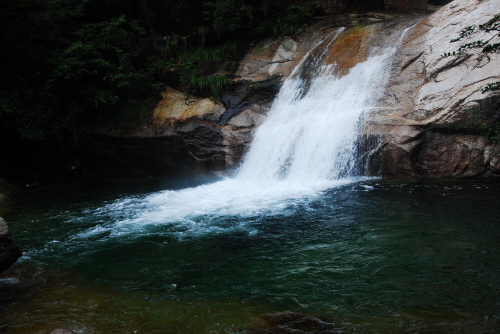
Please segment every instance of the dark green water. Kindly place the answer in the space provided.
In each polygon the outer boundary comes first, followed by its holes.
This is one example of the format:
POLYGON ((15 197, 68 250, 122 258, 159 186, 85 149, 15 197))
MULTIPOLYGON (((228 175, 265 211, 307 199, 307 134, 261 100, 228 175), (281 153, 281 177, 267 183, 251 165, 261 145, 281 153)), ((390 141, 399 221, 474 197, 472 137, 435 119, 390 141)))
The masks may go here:
POLYGON ((251 201, 256 208, 243 199, 228 200, 216 190, 213 198, 207 198, 207 190, 158 191, 167 187, 178 189, 187 185, 154 183, 63 189, 34 193, 22 203, 0 213, 9 221, 12 234, 25 253, 21 261, 0 277, 0 333, 47 333, 54 328, 65 327, 80 333, 238 333, 243 331, 255 316, 268 312, 299 311, 325 318, 347 333, 497 333, 500 323, 500 183, 482 181, 426 182, 369 180, 342 185, 315 193, 286 199, 278 197, 267 202, 251 201))

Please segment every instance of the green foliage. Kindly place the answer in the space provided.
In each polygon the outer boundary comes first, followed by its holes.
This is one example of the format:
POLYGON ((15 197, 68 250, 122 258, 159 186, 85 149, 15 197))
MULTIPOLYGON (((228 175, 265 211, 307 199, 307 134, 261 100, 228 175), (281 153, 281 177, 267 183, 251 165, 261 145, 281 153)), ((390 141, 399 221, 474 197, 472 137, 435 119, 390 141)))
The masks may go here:
MULTIPOLYGON (((500 43, 494 43, 491 41, 495 38, 500 37, 500 34, 496 34, 487 41, 477 40, 461 45, 457 51, 445 53, 442 57, 447 57, 462 53, 475 49, 481 49, 481 52, 485 54, 500 52, 500 43)), ((500 31, 500 14, 498 14, 483 25, 479 25, 479 30, 477 30, 475 26, 469 26, 461 30, 458 37, 450 41, 451 43, 460 41, 471 36, 479 31, 483 31, 488 33, 493 32, 495 33, 500 31)), ((488 83, 482 90, 483 94, 489 91, 500 90, 500 82, 494 82, 492 83, 488 83)))
POLYGON ((480 128, 480 134, 485 137, 488 141, 489 142, 500 142, 500 120, 495 122, 491 124, 483 125, 480 128))
POLYGON ((24 90, 4 90, 0 91, 0 132, 3 134, 7 133, 11 134, 14 129, 20 139, 30 141, 39 141, 48 136, 57 136, 61 125, 62 119, 54 119, 54 110, 57 105, 55 97, 51 92, 40 90, 26 89, 24 90))
MULTIPOLYGON (((458 37, 449 42, 457 42, 462 40, 471 36, 479 31, 491 32, 495 32, 500 31, 500 13, 492 19, 483 25, 479 25, 479 30, 477 30, 475 26, 469 26, 465 28, 460 32, 458 37)), ((489 53, 496 52, 500 51, 500 43, 491 44, 491 39, 486 42, 482 40, 477 40, 463 45, 458 49, 458 53, 465 52, 472 49, 482 49, 482 53, 489 53)), ((445 54, 449 56, 449 53, 445 54)))
POLYGON ((64 105, 68 106, 68 120, 77 121, 79 117, 84 117, 87 122, 103 124, 121 124, 138 122, 148 116, 141 112, 141 106, 155 90, 159 89, 160 85, 153 80, 153 70, 145 56, 136 46, 139 36, 144 34, 144 30, 135 21, 129 22, 123 16, 106 22, 84 24, 75 34, 76 40, 62 51, 58 57, 53 60, 54 69, 48 83, 50 87, 59 92, 63 92, 64 105), (130 111, 136 109, 136 114, 130 111))
POLYGON ((260 82, 246 82, 244 85, 246 91, 250 97, 251 100, 254 101, 259 98, 258 94, 258 90, 260 89, 262 83, 260 82))
POLYGON ((314 15, 314 8, 286 0, 219 0, 205 1, 165 0, 142 0, 138 1, 120 0, 107 1, 73 0, 0 0, 0 30, 2 34, 2 47, 0 51, 0 130, 27 140, 42 140, 48 137, 60 137, 90 126, 123 126, 139 122, 148 116, 158 98, 161 85, 156 78, 161 76, 167 83, 193 94, 209 96, 217 100, 230 82, 226 76, 215 74, 216 66, 235 55, 253 40, 270 35, 281 36, 297 34, 314 15))
POLYGON ((90 11, 89 0, 22 0, 0 2, 0 27, 3 32, 3 47, 0 58, 4 65, 0 77, 0 128, 11 136, 16 135, 24 140, 39 141, 49 137, 58 137, 90 125, 121 126, 139 121, 147 116, 159 94, 160 84, 155 81, 151 59, 153 55, 148 47, 147 33, 138 20, 128 20, 124 15, 102 21, 87 16, 90 11))
POLYGON ((482 89, 482 93, 485 93, 489 91, 499 90, 500 88, 500 82, 495 82, 493 83, 489 83, 482 89))
POLYGON ((450 42, 456 42, 461 40, 471 35, 475 32, 475 26, 469 26, 465 28, 459 33, 459 37, 456 38, 451 40, 450 42))
POLYGON ((461 123, 457 125, 457 130, 466 130, 466 134, 467 133, 478 135, 485 137, 488 142, 500 142, 500 121, 497 116, 493 116, 495 119, 489 121, 481 111, 481 107, 467 110, 461 123))
MULTIPOLYGON (((494 43, 493 39, 500 37, 500 34, 496 33, 500 31, 500 13, 483 25, 479 25, 478 29, 474 26, 469 26, 465 28, 460 32, 458 37, 449 41, 452 43, 461 41, 472 36, 480 31, 488 33, 494 33, 494 35, 490 37, 488 41, 477 40, 461 45, 458 50, 451 53, 444 53, 444 57, 450 56, 474 50, 479 50, 484 54, 500 52, 500 43, 494 43)), ((485 124, 486 122, 482 117, 480 111, 474 110, 467 111, 467 117, 465 118, 466 126, 473 129, 474 133, 485 137, 490 142, 500 142, 500 121, 498 120, 485 124)), ((483 94, 490 91, 499 90, 500 88, 500 82, 493 82, 487 84, 482 90, 483 94)))
POLYGON ((190 75, 192 76, 183 77, 182 82, 184 88, 189 92, 196 95, 209 95, 212 99, 217 100, 219 99, 223 91, 228 88, 229 80, 226 76, 219 75, 209 76, 211 77, 200 78, 194 75, 190 75))
POLYGON ((310 19, 313 15, 314 9, 311 5, 293 5, 289 7, 288 6, 286 15, 278 17, 276 22, 277 23, 273 24, 272 31, 274 36, 291 36, 297 33, 302 32, 304 26, 310 19))
POLYGON ((217 36, 221 38, 227 37, 236 38, 237 36, 245 38, 252 38, 256 36, 268 35, 281 36, 290 36, 302 31, 304 25, 308 23, 313 16, 316 8, 312 5, 308 4, 290 4, 289 2, 281 0, 274 1, 266 0, 259 1, 239 0, 219 0, 205 3, 205 15, 208 21, 213 22, 217 36))
POLYGON ((479 28, 487 32, 494 31, 500 31, 500 14, 497 14, 497 15, 485 24, 484 25, 480 25, 479 28))
POLYGON ((236 53, 238 45, 235 41, 229 41, 213 47, 199 47, 195 49, 188 49, 181 51, 179 57, 178 55, 177 61, 182 64, 188 64, 190 63, 200 65, 207 65, 212 63, 221 61, 236 53))
POLYGON ((212 1, 205 3, 205 15, 209 21, 213 22, 217 35, 220 37, 227 35, 234 35, 234 34, 245 30, 252 29, 252 25, 255 7, 250 3, 244 0, 222 0, 220 1, 212 1))
POLYGON ((244 85, 245 89, 247 93, 252 94, 256 92, 260 87, 262 83, 260 82, 246 82, 244 85))
POLYGON ((211 75, 203 74, 209 68, 233 55, 237 52, 238 44, 234 41, 229 41, 218 45, 210 47, 201 46, 194 49, 186 49, 178 51, 177 57, 170 58, 167 60, 162 60, 154 62, 154 66, 158 68, 162 68, 166 67, 179 69, 180 77, 180 85, 186 92, 196 95, 209 96, 215 100, 219 99, 222 93, 227 87, 229 83, 229 79, 225 76, 219 75, 211 75))

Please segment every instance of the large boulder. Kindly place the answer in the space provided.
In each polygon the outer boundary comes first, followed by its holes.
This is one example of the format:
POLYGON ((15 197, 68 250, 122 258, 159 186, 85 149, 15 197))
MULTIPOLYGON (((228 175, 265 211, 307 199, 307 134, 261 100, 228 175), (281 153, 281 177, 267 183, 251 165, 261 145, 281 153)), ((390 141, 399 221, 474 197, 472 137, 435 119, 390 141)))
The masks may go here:
POLYGON ((22 254, 22 252, 18 246, 14 242, 9 232, 7 223, 4 219, 0 217, 0 273, 6 270, 13 265, 22 254))
POLYGON ((500 81, 500 53, 481 53, 482 48, 467 48, 476 40, 491 40, 491 44, 500 42, 497 34, 478 29, 480 25, 484 24, 498 15, 500 1, 455 0, 423 20, 408 32, 395 58, 387 87, 376 111, 367 115, 365 132, 380 141, 374 159, 381 162, 383 175, 390 176, 459 177, 470 177, 499 175, 500 145, 490 141, 485 130, 498 125, 500 117, 500 91, 483 91, 488 83, 500 81), (474 27, 474 33, 465 36, 460 40, 456 40, 467 27, 474 27))

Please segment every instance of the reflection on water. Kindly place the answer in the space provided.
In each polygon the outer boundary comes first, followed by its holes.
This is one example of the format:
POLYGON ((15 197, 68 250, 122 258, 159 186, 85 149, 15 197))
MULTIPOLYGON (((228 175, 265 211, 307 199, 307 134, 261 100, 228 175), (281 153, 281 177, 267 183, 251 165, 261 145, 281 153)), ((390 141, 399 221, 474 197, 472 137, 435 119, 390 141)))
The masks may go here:
POLYGON ((241 333, 253 317, 263 313, 289 310, 310 313, 326 318, 348 333, 446 333, 455 332, 478 333, 493 332, 499 327, 500 261, 500 184, 483 182, 425 182, 365 180, 351 183, 332 185, 327 189, 309 187, 286 199, 276 192, 260 189, 263 203, 252 201, 248 189, 235 187, 228 194, 221 191, 215 201, 202 191, 192 194, 153 189, 151 184, 112 191, 108 189, 69 190, 42 194, 12 208, 6 215, 16 241, 26 254, 19 263, 0 276, 0 333, 47 333, 53 328, 66 327, 81 333, 241 333), (179 208, 184 201, 191 201, 192 210, 179 208))

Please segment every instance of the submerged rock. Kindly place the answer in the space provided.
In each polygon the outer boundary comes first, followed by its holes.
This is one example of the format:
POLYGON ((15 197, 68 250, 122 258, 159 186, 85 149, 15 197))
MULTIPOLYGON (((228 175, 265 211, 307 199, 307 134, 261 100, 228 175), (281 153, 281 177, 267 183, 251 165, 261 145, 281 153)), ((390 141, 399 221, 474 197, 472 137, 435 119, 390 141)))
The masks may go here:
POLYGON ((9 232, 7 223, 4 219, 0 217, 0 273, 6 270, 13 265, 22 254, 21 250, 14 242, 9 232))
POLYGON ((341 333, 334 329, 334 324, 328 322, 311 315, 295 312, 280 312, 278 313, 263 314, 253 319, 252 324, 247 331, 250 334, 301 334, 314 334, 319 333, 323 334, 332 333, 341 333))

